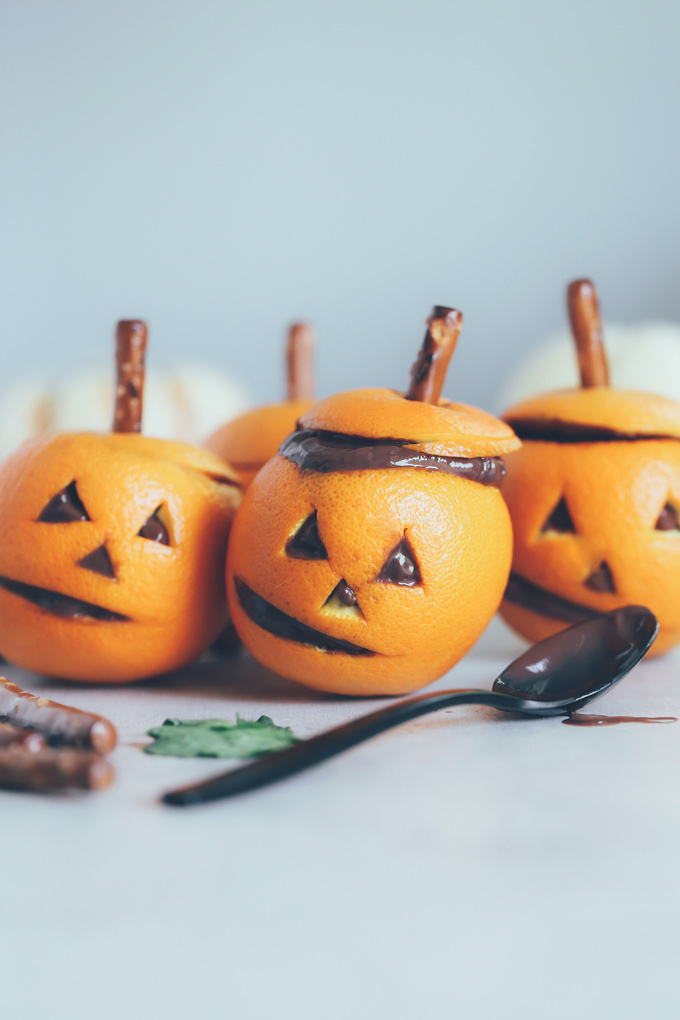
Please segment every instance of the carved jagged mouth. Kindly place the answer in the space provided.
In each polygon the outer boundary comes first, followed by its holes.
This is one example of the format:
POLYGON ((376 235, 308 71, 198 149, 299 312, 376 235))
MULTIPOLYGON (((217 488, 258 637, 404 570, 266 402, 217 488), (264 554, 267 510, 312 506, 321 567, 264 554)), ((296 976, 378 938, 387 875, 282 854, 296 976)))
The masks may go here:
POLYGON ((342 653, 355 656, 373 656, 375 652, 341 639, 334 638, 314 629, 286 614, 258 595, 244 582, 237 578, 234 584, 243 611, 257 625, 275 636, 313 647, 331 653, 342 653))
POLYGON ((515 573, 511 573, 504 596, 508 601, 541 615, 568 623, 578 623, 598 614, 598 610, 593 607, 570 601, 529 581, 515 573))
POLYGON ((53 591, 0 576, 0 587, 34 604, 45 611, 62 618, 69 619, 82 619, 87 618, 102 621, 116 622, 129 621, 127 616, 82 600, 53 591))

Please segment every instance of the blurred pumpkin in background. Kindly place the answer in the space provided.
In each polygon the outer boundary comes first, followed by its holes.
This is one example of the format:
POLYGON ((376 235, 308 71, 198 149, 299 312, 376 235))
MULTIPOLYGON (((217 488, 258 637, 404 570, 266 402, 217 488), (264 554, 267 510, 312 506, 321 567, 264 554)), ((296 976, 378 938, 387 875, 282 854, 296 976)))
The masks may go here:
MULTIPOLYGON (((24 380, 6 387, 0 395, 0 459, 10 453, 24 440, 48 433, 85 430, 100 431, 108 428, 113 413, 114 399, 113 373, 104 369, 87 369, 60 380, 35 379, 24 380)), ((198 364, 184 364, 171 369, 150 371, 144 382, 145 434, 160 438, 199 444, 226 416, 241 414, 249 406, 249 400, 240 387, 225 374, 198 364)))
POLYGON ((205 443, 206 447, 230 463, 238 473, 244 488, 248 487, 262 466, 277 453, 281 443, 295 428, 298 420, 313 404, 313 376, 312 363, 314 339, 311 328, 305 324, 294 324, 289 330, 286 356, 288 384, 287 399, 281 402, 256 408, 228 421, 214 432, 205 443))
POLYGON ((511 514, 514 532, 513 568, 500 614, 514 629, 533 642, 594 613, 633 603, 648 606, 660 620, 660 634, 650 654, 659 654, 680 641, 680 404, 661 396, 610 387, 595 291, 590 281, 576 281, 569 287, 568 304, 581 373, 581 387, 533 397, 510 408, 503 416, 522 439, 522 448, 507 458, 507 476, 503 492, 511 514))
MULTIPOLYGON (((607 346, 607 359, 611 385, 617 388, 652 393, 680 402, 680 325, 667 322, 648 322, 629 326, 605 323, 607 346)), ((548 338, 516 366, 503 384, 498 406, 509 407, 541 392, 579 387, 578 367, 574 354, 573 336, 568 329, 548 338)))

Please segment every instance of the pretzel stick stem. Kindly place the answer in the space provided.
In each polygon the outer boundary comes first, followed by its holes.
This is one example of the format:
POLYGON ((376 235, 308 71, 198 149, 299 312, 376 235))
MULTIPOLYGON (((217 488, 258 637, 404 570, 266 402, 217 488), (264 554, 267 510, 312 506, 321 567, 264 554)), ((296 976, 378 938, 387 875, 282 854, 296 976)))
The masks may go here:
POLYGON ((602 325, 599 312, 596 290, 591 281, 586 279, 580 279, 569 284, 567 295, 568 314, 577 352, 581 384, 583 388, 609 385, 609 371, 603 341, 602 325))
POLYGON ((116 387, 113 432, 141 432, 147 327, 142 320, 122 320, 117 323, 116 338, 116 387))
POLYGON ((411 371, 411 379, 406 398, 436 405, 439 401, 443 387, 449 362, 455 348, 462 326, 462 314, 457 310, 443 306, 434 306, 431 314, 427 320, 427 330, 417 357, 411 371))
POLYGON ((313 398, 314 385, 313 372, 313 358, 314 336, 310 326, 303 323, 296 323, 291 326, 288 333, 287 354, 287 393, 289 401, 298 401, 309 400, 313 398))

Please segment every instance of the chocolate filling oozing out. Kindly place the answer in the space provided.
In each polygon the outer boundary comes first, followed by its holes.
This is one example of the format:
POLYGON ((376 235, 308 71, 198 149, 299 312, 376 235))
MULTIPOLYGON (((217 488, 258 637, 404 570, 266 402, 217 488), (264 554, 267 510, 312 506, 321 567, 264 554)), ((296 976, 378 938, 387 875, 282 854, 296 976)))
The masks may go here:
POLYGON ((680 515, 676 507, 669 503, 667 503, 662 510, 655 525, 655 530, 666 531, 680 530, 680 515))
POLYGON ((343 578, 338 584, 334 590, 333 594, 337 594, 339 601, 345 606, 349 608, 357 604, 356 594, 343 578))
POLYGON ((7 578, 0 577, 0 586, 11 593, 31 602, 40 608, 58 617, 70 619, 87 618, 111 622, 129 621, 129 617, 73 597, 7 578))
POLYGON ((439 456, 420 452, 410 447, 407 440, 391 439, 372 439, 323 431, 299 430, 290 435, 282 444, 279 451, 281 455, 302 469, 322 473, 395 468, 413 468, 438 471, 469 479, 484 485, 500 487, 505 474, 505 467, 501 457, 483 457, 471 458, 439 456))
POLYGON ((529 440, 559 443, 583 443, 617 441, 671 440, 678 441, 678 437, 666 434, 651 434, 629 433, 603 426, 589 425, 564 421, 557 419, 540 419, 504 418, 521 441, 529 440))
MULTIPOLYGON (((216 484, 234 488, 241 489, 242 485, 238 480, 230 478, 226 476, 216 474, 212 474, 208 472, 199 472, 212 482, 216 484)), ((261 465, 254 465, 257 467, 263 466, 261 465)))
POLYGON ((511 602, 544 616, 569 623, 579 623, 597 614, 598 610, 568 600, 529 581, 515 573, 511 573, 505 592, 504 598, 511 602))
POLYGON ((77 486, 75 480, 50 499, 38 518, 38 522, 49 523, 68 523, 89 521, 90 518, 77 492, 77 486))
POLYGON ((158 515, 160 507, 150 516, 138 532, 138 536, 157 543, 170 546, 170 540, 168 530, 158 515))
POLYGON ((376 580, 382 583, 391 583, 407 587, 412 587, 422 583, 420 572, 412 549, 405 535, 389 555, 376 580))
POLYGON ((341 652, 349 655, 360 656, 370 656, 377 653, 342 639, 337 639, 312 628, 281 611, 258 595, 241 579, 235 578, 235 586, 241 607, 248 617, 258 626, 277 637, 312 646, 317 649, 333 653, 341 652))

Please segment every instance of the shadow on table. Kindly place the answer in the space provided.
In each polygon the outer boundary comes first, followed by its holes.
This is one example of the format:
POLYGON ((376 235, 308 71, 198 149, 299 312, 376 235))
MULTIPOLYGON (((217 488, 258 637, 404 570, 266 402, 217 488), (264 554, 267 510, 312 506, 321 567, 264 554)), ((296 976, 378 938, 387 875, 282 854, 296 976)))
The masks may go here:
POLYGON ((240 701, 246 700, 265 703, 320 702, 346 699, 338 696, 303 687, 276 674, 260 664, 247 653, 234 657, 196 662, 179 670, 145 681, 144 685, 147 689, 155 687, 163 691, 173 691, 189 697, 214 698, 223 702, 231 700, 240 701))

